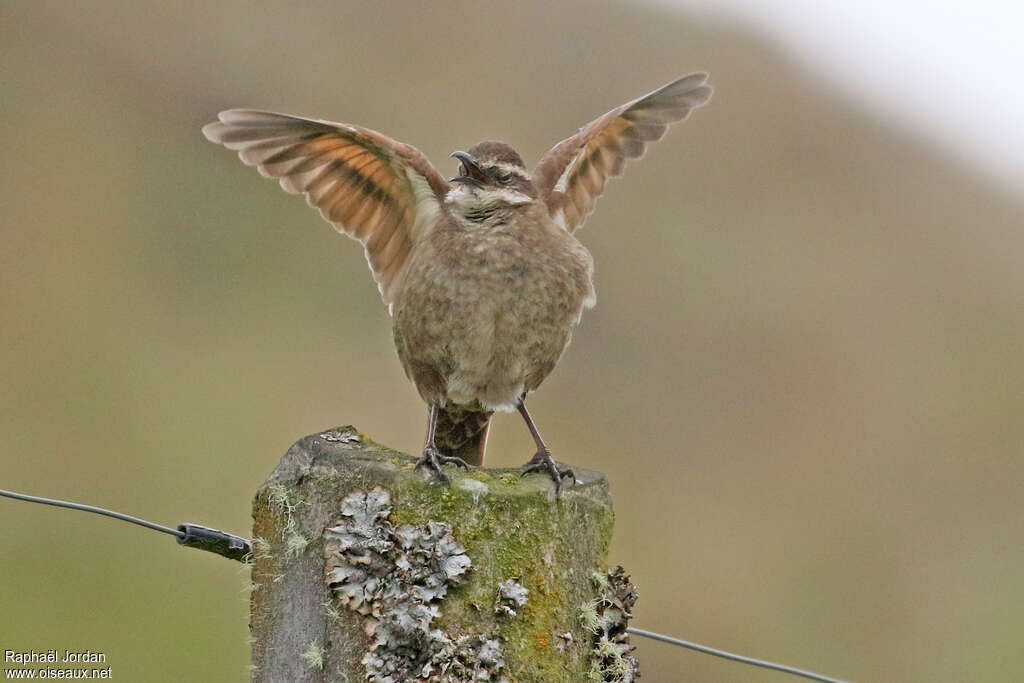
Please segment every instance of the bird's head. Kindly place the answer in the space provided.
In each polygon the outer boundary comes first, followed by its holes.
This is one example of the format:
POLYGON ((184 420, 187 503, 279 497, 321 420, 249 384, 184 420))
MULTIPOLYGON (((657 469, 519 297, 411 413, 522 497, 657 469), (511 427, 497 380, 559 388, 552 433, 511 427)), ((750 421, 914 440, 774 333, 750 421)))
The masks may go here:
POLYGON ((517 152, 508 145, 498 142, 483 142, 471 148, 468 152, 456 151, 451 156, 459 161, 458 175, 450 179, 452 186, 446 200, 465 218, 477 222, 485 220, 496 212, 508 207, 530 204, 537 196, 530 176, 517 152))

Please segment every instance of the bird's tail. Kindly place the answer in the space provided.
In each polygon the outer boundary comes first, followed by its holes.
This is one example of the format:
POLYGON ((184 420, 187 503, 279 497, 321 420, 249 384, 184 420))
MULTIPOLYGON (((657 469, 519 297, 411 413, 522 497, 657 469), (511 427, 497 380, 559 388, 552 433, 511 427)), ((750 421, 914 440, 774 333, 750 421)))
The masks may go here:
POLYGON ((451 406, 439 409, 436 423, 435 444, 444 454, 459 457, 469 465, 482 465, 492 411, 477 411, 451 406))

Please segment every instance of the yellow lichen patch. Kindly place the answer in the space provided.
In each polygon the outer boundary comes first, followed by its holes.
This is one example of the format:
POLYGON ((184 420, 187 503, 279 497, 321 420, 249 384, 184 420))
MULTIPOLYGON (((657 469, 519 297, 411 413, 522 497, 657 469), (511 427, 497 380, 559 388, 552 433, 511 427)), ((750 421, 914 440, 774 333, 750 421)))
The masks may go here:
POLYGON ((286 539, 286 557, 295 557, 299 555, 304 551, 310 541, 300 534, 292 532, 286 539))
POLYGON ((308 645, 306 650, 300 655, 303 659, 307 661, 309 668, 314 669, 323 669, 323 660, 324 650, 322 646, 315 641, 311 641, 308 645))

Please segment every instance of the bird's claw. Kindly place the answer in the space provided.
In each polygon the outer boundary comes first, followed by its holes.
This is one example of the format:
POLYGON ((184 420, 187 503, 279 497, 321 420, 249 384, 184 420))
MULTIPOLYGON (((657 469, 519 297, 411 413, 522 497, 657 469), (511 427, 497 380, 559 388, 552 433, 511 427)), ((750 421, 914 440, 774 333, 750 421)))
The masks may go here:
POLYGON ((423 455, 419 461, 415 464, 415 469, 426 468, 432 472, 435 479, 440 483, 446 485, 450 484, 450 479, 442 470, 442 465, 447 464, 454 464, 468 470, 468 464, 462 459, 458 457, 445 455, 440 450, 433 446, 428 445, 423 448, 423 455))
POLYGON ((573 470, 569 468, 560 468, 548 449, 545 448, 538 451, 530 461, 523 465, 523 470, 520 476, 526 476, 526 475, 539 470, 544 470, 554 483, 556 497, 560 497, 562 482, 562 478, 568 477, 572 483, 575 483, 575 476, 573 470))

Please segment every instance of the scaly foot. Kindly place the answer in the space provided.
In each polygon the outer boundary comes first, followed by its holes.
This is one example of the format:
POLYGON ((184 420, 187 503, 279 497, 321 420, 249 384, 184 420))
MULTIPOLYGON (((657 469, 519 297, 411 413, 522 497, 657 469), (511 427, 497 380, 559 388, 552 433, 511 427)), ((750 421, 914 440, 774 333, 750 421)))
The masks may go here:
POLYGON ((454 464, 463 468, 468 469, 468 464, 459 457, 446 455, 434 446, 429 444, 423 448, 423 457, 415 464, 415 470, 424 467, 432 471, 434 477, 439 483, 447 485, 450 484, 450 478, 442 471, 441 467, 445 464, 454 464))
POLYGON ((521 477, 538 470, 545 470, 554 483, 556 498, 560 496, 562 484, 561 480, 564 476, 570 478, 570 483, 575 483, 575 476, 572 470, 568 468, 560 468, 558 464, 553 458, 550 452, 547 448, 539 449, 530 461, 523 465, 523 469, 521 477))

